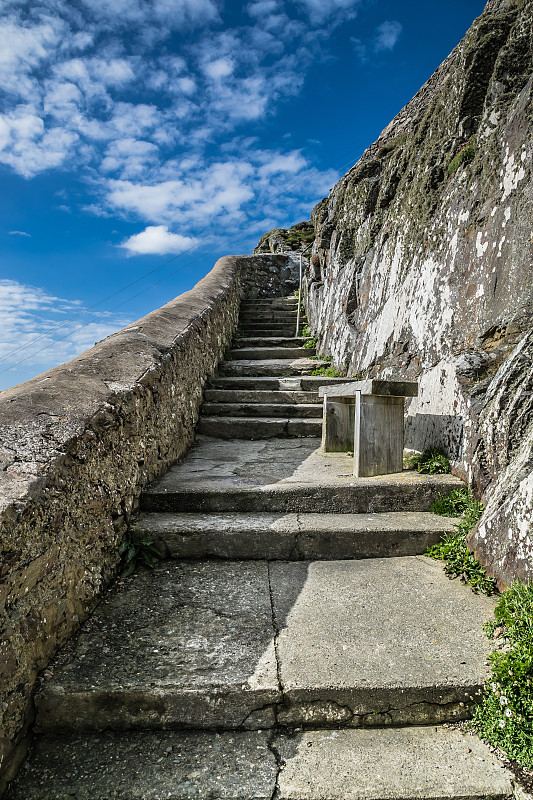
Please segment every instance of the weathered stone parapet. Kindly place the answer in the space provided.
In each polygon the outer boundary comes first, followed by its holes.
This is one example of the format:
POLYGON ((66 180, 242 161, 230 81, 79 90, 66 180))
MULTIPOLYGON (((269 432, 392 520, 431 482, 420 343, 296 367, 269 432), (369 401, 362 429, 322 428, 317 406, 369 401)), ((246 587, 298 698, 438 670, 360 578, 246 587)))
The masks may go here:
POLYGON ((117 548, 144 486, 165 472, 187 449, 193 440, 204 384, 215 371, 236 330, 241 296, 268 288, 268 292, 285 287, 288 258, 283 256, 228 256, 219 260, 211 272, 190 291, 104 340, 70 362, 0 394, 0 775, 6 771, 31 721, 32 693, 38 673, 88 614, 103 588, 116 573, 118 559, 117 548))

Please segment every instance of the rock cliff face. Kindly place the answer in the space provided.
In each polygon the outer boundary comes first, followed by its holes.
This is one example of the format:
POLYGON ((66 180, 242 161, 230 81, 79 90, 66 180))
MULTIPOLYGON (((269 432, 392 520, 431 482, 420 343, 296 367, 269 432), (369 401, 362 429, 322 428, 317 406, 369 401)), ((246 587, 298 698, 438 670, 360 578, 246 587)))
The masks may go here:
POLYGON ((407 443, 418 450, 434 444, 445 448, 454 462, 454 471, 473 483, 483 496, 487 511, 471 538, 472 548, 502 584, 516 576, 533 579, 533 330, 533 2, 529 0, 491 0, 457 48, 311 214, 316 237, 304 287, 310 323, 319 335, 322 353, 329 353, 350 375, 363 370, 368 376, 400 375, 419 379, 420 397, 410 403, 406 423, 407 443))

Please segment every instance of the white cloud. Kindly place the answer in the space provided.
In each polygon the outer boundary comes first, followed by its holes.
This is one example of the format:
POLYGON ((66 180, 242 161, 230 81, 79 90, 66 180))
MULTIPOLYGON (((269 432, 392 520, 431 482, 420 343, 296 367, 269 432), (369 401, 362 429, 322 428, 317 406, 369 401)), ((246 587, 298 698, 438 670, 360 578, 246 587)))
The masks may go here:
POLYGON ((145 230, 138 234, 133 235, 120 245, 132 255, 159 254, 160 255, 181 253, 191 248, 197 244, 199 240, 170 232, 167 226, 160 225, 158 226, 148 226, 145 230))
POLYGON ((390 21, 385 21, 379 25, 376 29, 375 41, 374 48, 376 52, 391 51, 395 46, 401 34, 403 27, 400 22, 394 20, 390 21))
POLYGON ((318 24, 335 14, 344 13, 345 16, 354 17, 357 9, 362 0, 297 0, 309 15, 310 21, 314 24, 318 24))
POLYGON ((204 71, 207 76, 213 80, 217 81, 232 74, 235 67, 235 63, 233 59, 228 57, 219 58, 204 65, 204 71))
POLYGON ((13 235, 31 238, 31 234, 28 233, 24 231, 14 230, 7 232, 10 234, 8 235, 13 235))

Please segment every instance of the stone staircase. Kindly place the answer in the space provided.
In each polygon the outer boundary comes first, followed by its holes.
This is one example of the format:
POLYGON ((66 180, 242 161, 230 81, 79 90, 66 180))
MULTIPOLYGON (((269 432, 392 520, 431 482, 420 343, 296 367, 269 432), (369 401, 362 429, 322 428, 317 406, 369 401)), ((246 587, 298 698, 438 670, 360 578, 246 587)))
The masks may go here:
POLYGON ((142 496, 142 511, 130 532, 138 541, 150 537, 166 557, 152 570, 142 570, 116 583, 81 630, 51 666, 36 700, 36 741, 32 756, 8 792, 8 800, 108 800, 152 800, 196 798, 207 800, 499 800, 513 796, 510 778, 482 743, 448 724, 469 717, 472 698, 487 676, 487 644, 481 625, 492 616, 493 602, 446 578, 440 565, 420 555, 453 523, 428 512, 435 496, 461 484, 450 475, 423 476, 413 472, 355 480, 348 454, 321 454, 318 386, 332 380, 309 376, 317 364, 295 333, 296 302, 292 297, 243 302, 241 325, 246 330, 205 395, 196 442, 185 458, 142 496))

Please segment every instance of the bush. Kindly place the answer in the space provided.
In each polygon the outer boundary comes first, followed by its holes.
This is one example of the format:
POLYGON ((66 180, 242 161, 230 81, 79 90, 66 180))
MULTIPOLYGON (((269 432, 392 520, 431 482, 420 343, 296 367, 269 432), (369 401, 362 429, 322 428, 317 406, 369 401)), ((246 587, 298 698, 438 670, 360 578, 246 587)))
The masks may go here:
POLYGON ((502 595, 495 610, 495 622, 486 625, 487 634, 498 640, 504 646, 489 656, 492 669, 491 679, 484 687, 480 702, 474 713, 473 726, 481 737, 491 744, 500 748, 508 757, 517 761, 522 767, 533 768, 533 585, 515 581, 502 595))

